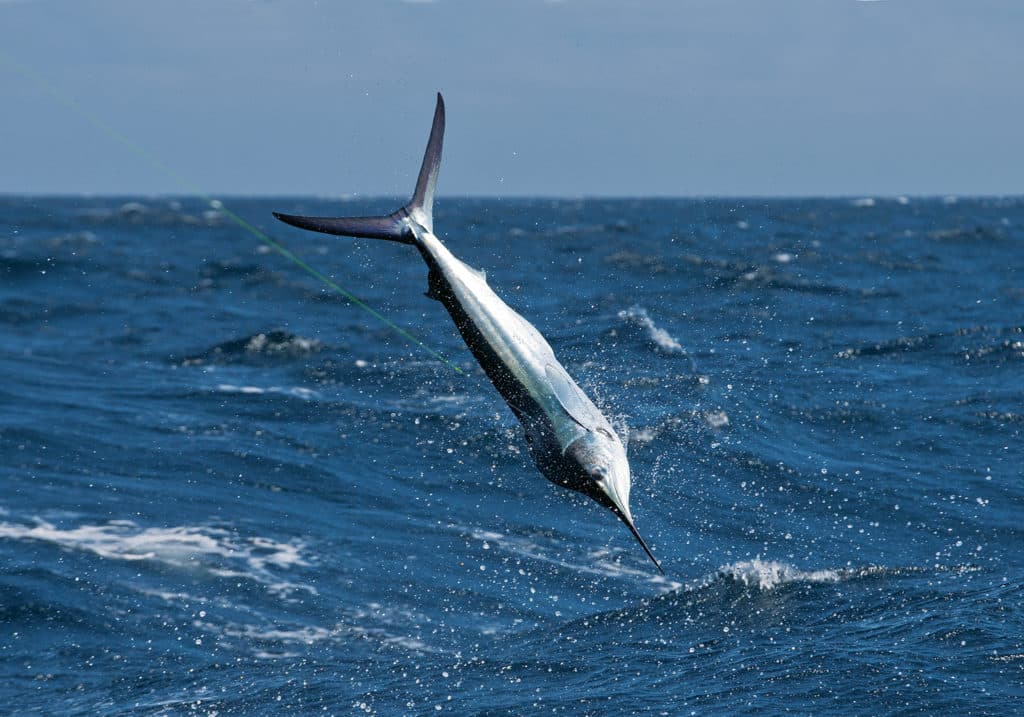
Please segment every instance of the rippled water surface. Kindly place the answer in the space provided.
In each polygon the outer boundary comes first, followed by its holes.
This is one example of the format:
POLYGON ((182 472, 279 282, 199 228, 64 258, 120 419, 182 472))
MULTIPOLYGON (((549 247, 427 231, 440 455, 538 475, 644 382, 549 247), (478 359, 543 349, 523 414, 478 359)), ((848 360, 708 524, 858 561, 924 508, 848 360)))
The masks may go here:
POLYGON ((633 514, 668 573, 660 577, 612 514, 545 481, 531 465, 517 423, 467 352, 441 305, 424 297, 427 271, 409 246, 302 233, 274 223, 270 210, 317 214, 380 213, 396 203, 237 199, 227 205, 465 370, 462 376, 268 249, 218 209, 193 200, 138 198, 0 199, 0 704, 18 714, 108 715, 399 714, 1010 714, 1024 711, 1024 200, 647 201, 449 200, 436 208, 436 230, 466 263, 486 269, 491 286, 545 334, 563 363, 629 438, 633 514))

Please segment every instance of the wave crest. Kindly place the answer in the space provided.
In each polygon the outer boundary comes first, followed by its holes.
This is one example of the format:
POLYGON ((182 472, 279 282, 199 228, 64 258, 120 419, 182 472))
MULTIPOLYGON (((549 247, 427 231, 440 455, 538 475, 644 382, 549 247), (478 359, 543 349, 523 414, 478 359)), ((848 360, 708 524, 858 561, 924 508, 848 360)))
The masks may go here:
POLYGON ((618 312, 618 318, 630 326, 640 329, 644 334, 646 341, 657 351, 664 354, 686 356, 687 352, 681 344, 664 329, 657 326, 643 307, 635 306, 618 312))
POLYGON ((117 520, 102 524, 84 524, 77 527, 63 528, 37 518, 33 524, 0 522, 0 539, 41 541, 67 549, 91 553, 106 559, 124 561, 153 562, 186 570, 202 570, 220 578, 244 578, 262 585, 271 593, 284 596, 299 590, 315 594, 315 587, 283 581, 278 573, 296 567, 309 566, 310 562, 302 555, 303 544, 296 542, 282 542, 259 536, 243 538, 225 529, 204 526, 142 527, 130 520, 117 520))
POLYGON ((705 580, 699 587, 704 587, 714 582, 722 581, 739 583, 746 587, 754 587, 763 591, 769 591, 783 585, 794 583, 831 583, 838 582, 849 576, 847 571, 833 569, 811 570, 803 570, 782 562, 754 559, 746 561, 741 561, 723 566, 705 580))

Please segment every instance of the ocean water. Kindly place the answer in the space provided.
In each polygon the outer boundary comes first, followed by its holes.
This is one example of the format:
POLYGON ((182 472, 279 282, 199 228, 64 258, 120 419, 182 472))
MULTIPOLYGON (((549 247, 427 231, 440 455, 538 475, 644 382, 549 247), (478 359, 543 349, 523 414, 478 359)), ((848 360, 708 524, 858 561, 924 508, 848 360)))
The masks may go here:
POLYGON ((461 375, 274 253, 214 206, 190 198, 4 198, 0 204, 0 713, 107 715, 450 714, 468 715, 911 714, 1004 715, 1024 712, 1024 199, 441 201, 434 220, 440 237, 545 334, 566 367, 629 436, 633 515, 667 572, 661 577, 611 513, 544 480, 531 464, 516 422, 462 344, 442 306, 425 298, 426 267, 409 246, 302 233, 274 222, 270 210, 315 214, 378 213, 398 201, 232 200, 227 205, 464 370, 461 375))

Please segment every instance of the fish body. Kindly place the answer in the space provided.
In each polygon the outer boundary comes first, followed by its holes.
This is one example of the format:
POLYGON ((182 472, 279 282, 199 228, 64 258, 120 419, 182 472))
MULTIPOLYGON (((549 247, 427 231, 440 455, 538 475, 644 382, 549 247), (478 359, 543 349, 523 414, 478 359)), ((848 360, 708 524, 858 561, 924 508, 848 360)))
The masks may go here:
POLYGON ((488 285, 485 274, 458 259, 433 232, 433 198, 441 157, 445 119, 444 101, 438 93, 433 125, 414 194, 410 203, 388 216, 327 218, 274 214, 282 221, 301 228, 331 234, 389 240, 414 245, 428 266, 428 296, 442 303, 477 361, 522 425, 531 454, 539 471, 553 483, 586 494, 616 514, 627 526, 659 570, 661 566, 637 530, 629 508, 630 472, 625 446, 610 423, 562 366, 547 341, 534 326, 508 306, 488 285))

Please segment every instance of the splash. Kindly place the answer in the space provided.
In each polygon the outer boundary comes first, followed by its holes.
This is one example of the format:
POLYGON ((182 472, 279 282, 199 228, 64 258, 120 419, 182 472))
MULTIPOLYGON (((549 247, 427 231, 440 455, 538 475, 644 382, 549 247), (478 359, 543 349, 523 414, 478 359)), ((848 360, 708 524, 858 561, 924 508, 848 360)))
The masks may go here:
POLYGON ((231 363, 256 358, 282 358, 287 359, 304 357, 322 350, 324 345, 318 340, 300 336, 278 329, 265 332, 261 332, 248 336, 223 342, 202 353, 187 357, 181 362, 185 366, 203 365, 209 363, 231 363))
POLYGON ((545 536, 526 537, 509 535, 487 530, 465 528, 452 524, 451 529, 461 534, 468 534, 474 539, 482 542, 484 551, 494 549, 500 552, 552 565, 579 573, 612 578, 627 578, 633 580, 643 580, 654 586, 659 592, 666 593, 681 589, 683 584, 651 571, 644 562, 642 568, 631 565, 636 555, 623 550, 604 547, 591 550, 567 559, 556 557, 557 548, 564 546, 561 542, 545 536), (552 543, 546 546, 541 544, 540 540, 552 543))
POLYGON ((833 583, 838 582, 849 576, 848 572, 833 569, 811 570, 803 570, 782 562, 755 559, 747 561, 741 561, 720 567, 717 572, 707 578, 701 587, 719 580, 738 583, 748 587, 754 587, 763 591, 769 591, 781 586, 794 583, 833 583))
POLYGON ((974 565, 947 565, 937 564, 926 567, 888 567, 876 565, 812 570, 804 570, 786 563, 757 558, 728 564, 685 587, 684 591, 701 590, 717 583, 734 584, 767 592, 790 584, 828 584, 881 576, 902 577, 940 573, 959 575, 977 572, 980 568, 974 565))
POLYGON ((684 356, 688 354, 682 345, 665 330, 657 326, 643 307, 634 306, 618 313, 618 317, 633 326, 639 327, 645 331, 647 340, 653 345, 656 351, 667 354, 684 356))

